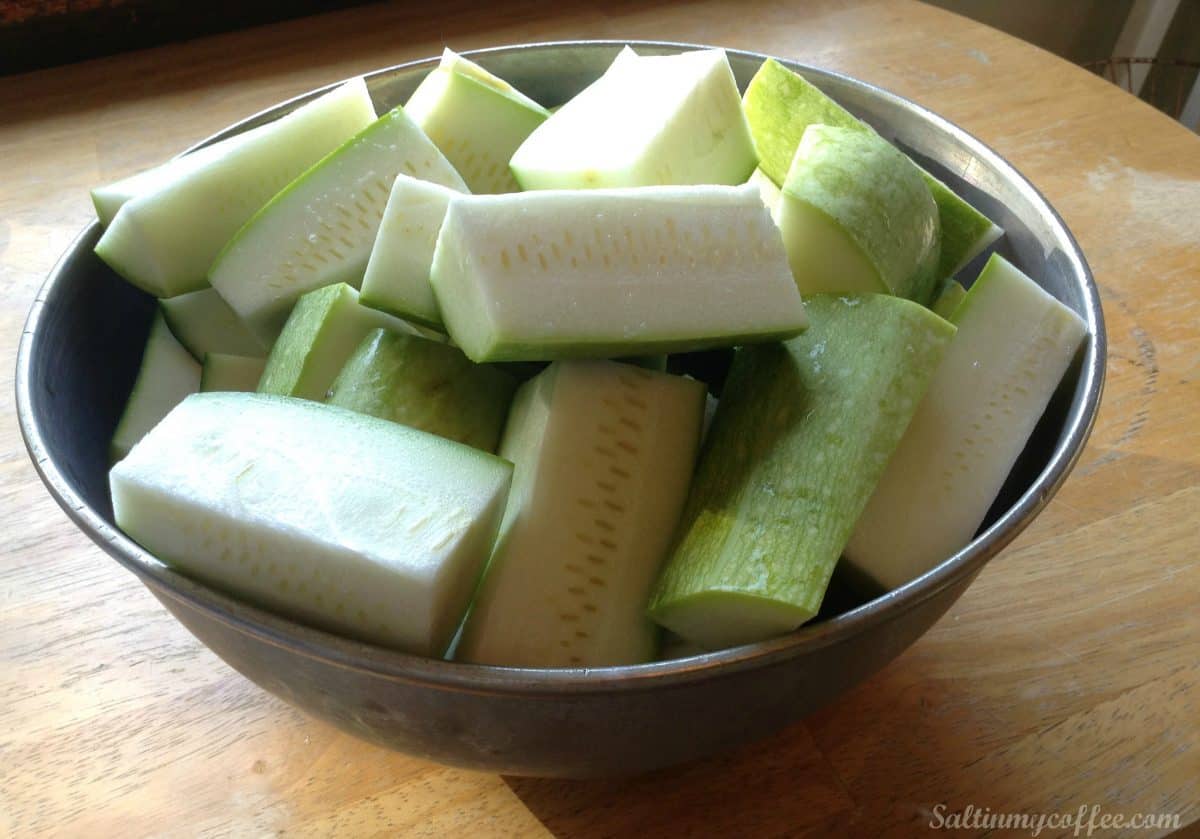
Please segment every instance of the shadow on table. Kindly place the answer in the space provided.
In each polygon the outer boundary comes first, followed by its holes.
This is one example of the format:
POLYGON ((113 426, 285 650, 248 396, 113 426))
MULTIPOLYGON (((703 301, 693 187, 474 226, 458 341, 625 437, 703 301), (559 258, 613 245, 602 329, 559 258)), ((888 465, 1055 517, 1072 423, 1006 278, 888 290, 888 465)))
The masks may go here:
POLYGON ((757 836, 777 834, 786 825, 789 832, 818 828, 832 816, 850 810, 852 803, 838 784, 831 767, 816 746, 805 723, 789 727, 771 739, 746 746, 728 754, 631 778, 592 780, 570 780, 504 777, 505 782, 550 832, 559 837, 593 836, 674 835, 757 836))
POLYGON ((920 788, 934 779, 952 777, 990 748, 983 741, 996 734, 996 723, 980 703, 961 693, 969 688, 941 682, 927 670, 922 660, 909 653, 830 706, 768 738, 710 758, 629 778, 579 780, 503 777, 506 784, 551 833, 558 837, 689 836, 795 836, 872 835, 876 828, 925 829, 929 818, 924 806, 912 803, 920 788), (895 783, 879 784, 873 770, 860 777, 864 762, 886 764, 873 769, 896 772, 895 783), (961 737, 963 731, 979 732, 979 739, 961 737), (960 717, 951 724, 944 716, 960 717))

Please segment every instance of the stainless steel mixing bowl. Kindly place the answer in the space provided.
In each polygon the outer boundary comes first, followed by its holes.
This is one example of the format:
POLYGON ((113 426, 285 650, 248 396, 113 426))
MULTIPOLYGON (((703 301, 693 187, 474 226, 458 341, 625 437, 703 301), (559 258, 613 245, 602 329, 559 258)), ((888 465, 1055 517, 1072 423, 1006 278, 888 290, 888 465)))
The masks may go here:
MULTIPOLYGON (((684 659, 630 667, 559 670, 494 668, 425 659, 336 637, 262 611, 177 574, 114 527, 106 479, 108 442, 133 380, 155 301, 118 278, 91 251, 102 230, 94 223, 71 245, 38 294, 20 343, 16 381, 19 419, 31 457, 50 492, 79 527, 142 582, 195 636, 246 677, 302 709, 366 740, 446 764, 519 774, 577 776, 636 772, 679 762, 769 734, 831 700, 890 661, 925 632, 966 589, 984 565, 1034 518, 1061 484, 1081 452, 1098 408, 1104 372, 1105 335, 1097 291, 1079 247, 1057 214, 1033 186, 998 155, 953 125, 904 99, 850 78, 785 61, 872 125, 1007 229, 998 249, 1086 320, 1090 336, 983 527, 970 545, 912 583, 866 603, 837 581, 817 622, 779 639, 684 659)), ((467 54, 548 106, 563 102, 600 74, 622 45, 616 42, 570 42, 504 47, 467 54)), ((436 58, 372 72, 366 80, 380 110, 404 102, 436 58)), ((313 91, 234 125, 212 141, 272 119, 322 92, 313 91)), ((740 84, 745 85, 765 56, 731 50, 729 56, 740 84)), ((675 43, 642 43, 639 52, 672 53, 689 47, 675 43)))

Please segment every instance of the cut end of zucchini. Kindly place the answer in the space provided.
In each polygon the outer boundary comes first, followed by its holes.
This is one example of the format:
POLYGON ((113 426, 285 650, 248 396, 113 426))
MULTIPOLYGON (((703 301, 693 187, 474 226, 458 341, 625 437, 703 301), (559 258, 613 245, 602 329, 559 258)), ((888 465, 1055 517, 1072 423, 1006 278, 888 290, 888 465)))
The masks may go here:
POLYGON ((206 288, 194 292, 160 300, 160 308, 173 333, 195 358, 201 360, 211 353, 262 358, 268 353, 266 347, 245 325, 214 288, 206 288))
POLYGON ((1004 229, 997 224, 988 222, 989 224, 982 234, 978 235, 973 241, 971 246, 966 249, 957 265, 953 269, 950 276, 962 270, 1005 235, 1004 229))
POLYGON ((93 249, 95 254, 116 273, 138 288, 156 297, 168 296, 178 289, 183 293, 200 289, 205 285, 203 278, 192 278, 188 283, 171 285, 165 271, 160 264, 155 247, 136 217, 126 212, 127 202, 113 219, 114 223, 109 224, 93 249))
POLYGON ((779 219, 796 281, 802 293, 883 291, 924 302, 936 273, 940 235, 938 211, 919 169, 901 152, 873 132, 815 124, 805 130, 782 190, 784 197, 779 219))
POLYGON ((100 223, 105 227, 109 226, 122 206, 130 200, 165 189, 187 177, 192 173, 227 154, 241 144, 252 141, 260 133, 270 129, 268 124, 241 133, 172 159, 165 163, 92 190, 91 195, 100 223))
POLYGON ((98 220, 103 227, 107 228, 121 208, 134 194, 131 189, 126 187, 125 180, 103 187, 92 189, 90 195, 98 220))
POLYGON ((472 79, 494 91, 507 97, 529 110, 548 116, 548 110, 504 80, 488 71, 477 63, 445 47, 439 68, 454 72, 472 79))
POLYGON ((430 274, 437 240, 450 200, 460 193, 443 186, 402 175, 395 179, 363 279, 360 299, 363 304, 435 329, 443 329, 441 314, 430 283, 430 274))
POLYGON ((764 173, 762 169, 756 168, 747 182, 755 185, 759 190, 763 203, 771 213, 778 224, 780 209, 783 197, 780 187, 764 173))
POLYGON ((160 312, 156 312, 148 336, 137 377, 123 413, 115 430, 110 446, 110 463, 122 460, 147 432, 158 424, 176 404, 200 388, 201 367, 172 334, 160 312))
POLYGON ((782 233, 790 268, 799 288, 804 295, 833 292, 856 293, 890 293, 878 270, 843 224, 818 207, 806 201, 782 194, 775 217, 782 233))
POLYGON ((752 643, 791 632, 815 617, 815 611, 766 597, 758 597, 741 592, 718 592, 706 591, 652 610, 654 620, 680 637, 710 651, 752 643))
POLYGON ((481 194, 517 191, 519 187, 509 168, 509 160, 520 145, 550 115, 547 110, 477 64, 447 49, 439 66, 424 79, 405 105, 405 110, 446 156, 462 176, 471 192, 481 194))
POLYGON ((563 106, 531 134, 512 157, 511 168, 523 189, 570 189, 682 184, 741 184, 748 178, 757 162, 733 74, 723 50, 700 50, 669 56, 620 55, 603 76, 563 106))

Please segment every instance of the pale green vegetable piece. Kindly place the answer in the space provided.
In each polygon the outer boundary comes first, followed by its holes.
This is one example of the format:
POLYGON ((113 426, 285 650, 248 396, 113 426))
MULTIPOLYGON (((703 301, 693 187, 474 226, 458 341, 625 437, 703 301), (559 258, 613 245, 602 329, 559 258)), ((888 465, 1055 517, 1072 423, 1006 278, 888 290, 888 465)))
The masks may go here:
POLYGON ((513 467, 496 457, 436 436, 338 408, 300 400, 243 393, 206 393, 188 397, 154 428, 109 475, 117 526, 157 557, 191 577, 283 615, 346 636, 426 656, 441 655, 460 621, 495 538, 513 467))
POLYGON ((968 293, 961 283, 951 279, 945 285, 932 306, 933 311, 940 316, 948 320, 952 320, 954 314, 968 293))
POLYGON ((868 127, 801 76, 786 68, 774 59, 766 59, 752 78, 743 96, 743 104, 759 162, 759 168, 779 186, 784 183, 801 139, 809 125, 818 124, 869 131, 868 127))
POLYGON ((201 392, 223 391, 228 392, 256 392, 266 361, 262 358, 219 353, 207 353, 204 358, 199 388, 201 392))
POLYGON ((756 168, 747 182, 755 185, 758 189, 763 203, 771 213, 773 218, 778 222, 778 212, 783 199, 782 190, 760 168, 756 168))
POLYGON ((374 329, 383 328, 398 332, 413 332, 413 328, 401 320, 360 304, 356 290, 346 284, 337 284, 310 292, 299 300, 270 353, 258 388, 261 393, 299 397, 316 401, 324 401, 335 378, 367 334, 374 329))
POLYGON ((803 294, 827 292, 884 292, 926 303, 936 278, 940 232, 937 209, 916 166, 903 153, 873 133, 813 124, 804 132, 784 184, 777 217, 795 281, 803 294))
POLYGON ((648 612, 656 621, 688 641, 713 649, 762 640, 793 630, 817 614, 838 557, 925 390, 955 328, 916 303, 887 295, 844 296, 818 295, 807 300, 812 325, 803 335, 788 342, 739 348, 724 387, 682 518, 674 549, 652 596, 648 612))
POLYGON ((549 117, 549 111, 474 62, 446 49, 439 66, 427 75, 404 106, 406 112, 444 154, 462 176, 471 192, 481 194, 511 192, 520 188, 507 165, 513 154, 530 133, 549 117))
POLYGON ((633 664, 654 658, 657 634, 644 612, 651 586, 668 549, 687 491, 699 439, 705 390, 700 382, 608 361, 558 362, 522 386, 515 401, 499 454, 515 464, 513 488, 496 548, 470 612, 455 656, 461 660, 510 666, 575 667, 633 664))
POLYGON ((940 181, 925 173, 931 193, 938 206, 942 227, 942 251, 939 263, 939 275, 951 278, 1005 234, 1003 228, 988 219, 940 181))
POLYGON ((908 582, 965 547, 978 529, 1087 333, 1082 319, 999 255, 993 255, 952 317, 958 329, 904 437, 865 510, 846 549, 846 562, 883 587, 893 588, 908 582))
POLYGON ((177 404, 188 395, 199 390, 201 369, 198 363, 172 334, 160 312, 156 312, 147 339, 134 385, 111 441, 109 455, 112 462, 118 461, 127 455, 130 449, 177 404))
POLYGON ((796 335, 806 324, 803 304, 788 267, 780 234, 753 185, 663 187, 578 191, 540 191, 506 195, 457 197, 451 201, 437 244, 431 279, 443 318, 453 340, 475 361, 542 360, 571 357, 614 357, 660 353, 769 340, 796 335))
POLYGON ((231 240, 209 270, 209 280, 253 332, 267 345, 277 337, 295 301, 306 292, 339 282, 359 287, 396 177, 401 172, 464 191, 466 187, 456 171, 400 107, 384 115, 295 180, 267 204, 231 240))
POLYGON ((732 71, 724 50, 697 50, 676 55, 639 57, 627 48, 602 76, 565 104, 531 134, 511 158, 511 169, 523 189, 572 189, 684 184, 739 184, 745 182, 755 166, 756 158, 732 71))
POLYGON ((238 146, 255 138, 269 127, 269 123, 206 146, 175 158, 163 164, 91 190, 91 197, 100 223, 107 227, 125 203, 134 198, 160 191, 187 177, 191 174, 232 151, 238 146))
POLYGON ((429 280, 436 243, 449 202, 459 192, 440 185, 402 175, 395 179, 362 282, 360 301, 364 304, 436 329, 443 329, 441 315, 429 280))
MULTIPOLYGON (((859 120, 802 77, 769 58, 763 64, 748 86, 742 100, 762 170, 778 184, 783 184, 795 153, 806 128, 812 124, 871 131, 870 126, 859 120)), ((1003 234, 1003 230, 934 176, 922 169, 921 173, 938 208, 941 230, 941 247, 937 279, 952 276, 1003 234)))
POLYGON ((362 78, 352 80, 255 132, 254 138, 226 146, 221 153, 190 170, 166 186, 126 201, 95 247, 96 254, 127 280, 157 297, 171 297, 206 287, 208 269, 219 251, 247 220, 292 180, 375 119, 375 112, 362 78))
POLYGON ((516 385, 516 380, 500 368, 472 363, 458 348, 417 336, 377 329, 368 333, 338 375, 330 389, 328 403, 420 429, 490 452, 496 450, 516 385))
POLYGON ((164 316, 173 333, 195 358, 202 360, 209 353, 229 354, 262 358, 267 354, 267 348, 246 326, 215 289, 207 288, 160 300, 160 306, 164 316))

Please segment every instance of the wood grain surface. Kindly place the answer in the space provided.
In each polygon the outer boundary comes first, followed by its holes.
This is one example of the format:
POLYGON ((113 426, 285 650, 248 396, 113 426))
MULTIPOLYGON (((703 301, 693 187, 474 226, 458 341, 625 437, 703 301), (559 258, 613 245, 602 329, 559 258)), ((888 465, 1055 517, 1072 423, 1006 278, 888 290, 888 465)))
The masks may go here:
MULTIPOLYGON (((1200 139, 1106 82, 1006 35, 909 0, 859 3, 713 2, 507 3, 503 8, 450 2, 374 6, 0 80, 0 684, 0 835, 122 836, 373 835, 456 836, 904 836, 924 834, 937 811, 1056 812, 1095 806, 1110 814, 1168 813, 1186 825, 1200 819, 1200 253, 1200 139), (962 125, 1015 163, 1062 213, 1089 258, 1103 295, 1110 339, 1107 393, 1095 432, 1079 467, 1042 517, 988 568, 951 612, 910 651, 834 705, 767 741, 699 763, 638 778, 598 783, 511 779, 442 768, 366 745, 304 716, 237 675, 186 633, 139 585, 73 527, 41 487, 19 440, 12 397, 15 351, 27 309, 49 268, 92 215, 87 188, 149 166, 250 112, 328 81, 440 51, 554 38, 665 38, 761 50, 846 72, 911 98, 962 125)), ((1094 835, 1160 836, 1165 830, 1112 829, 1094 835)))

